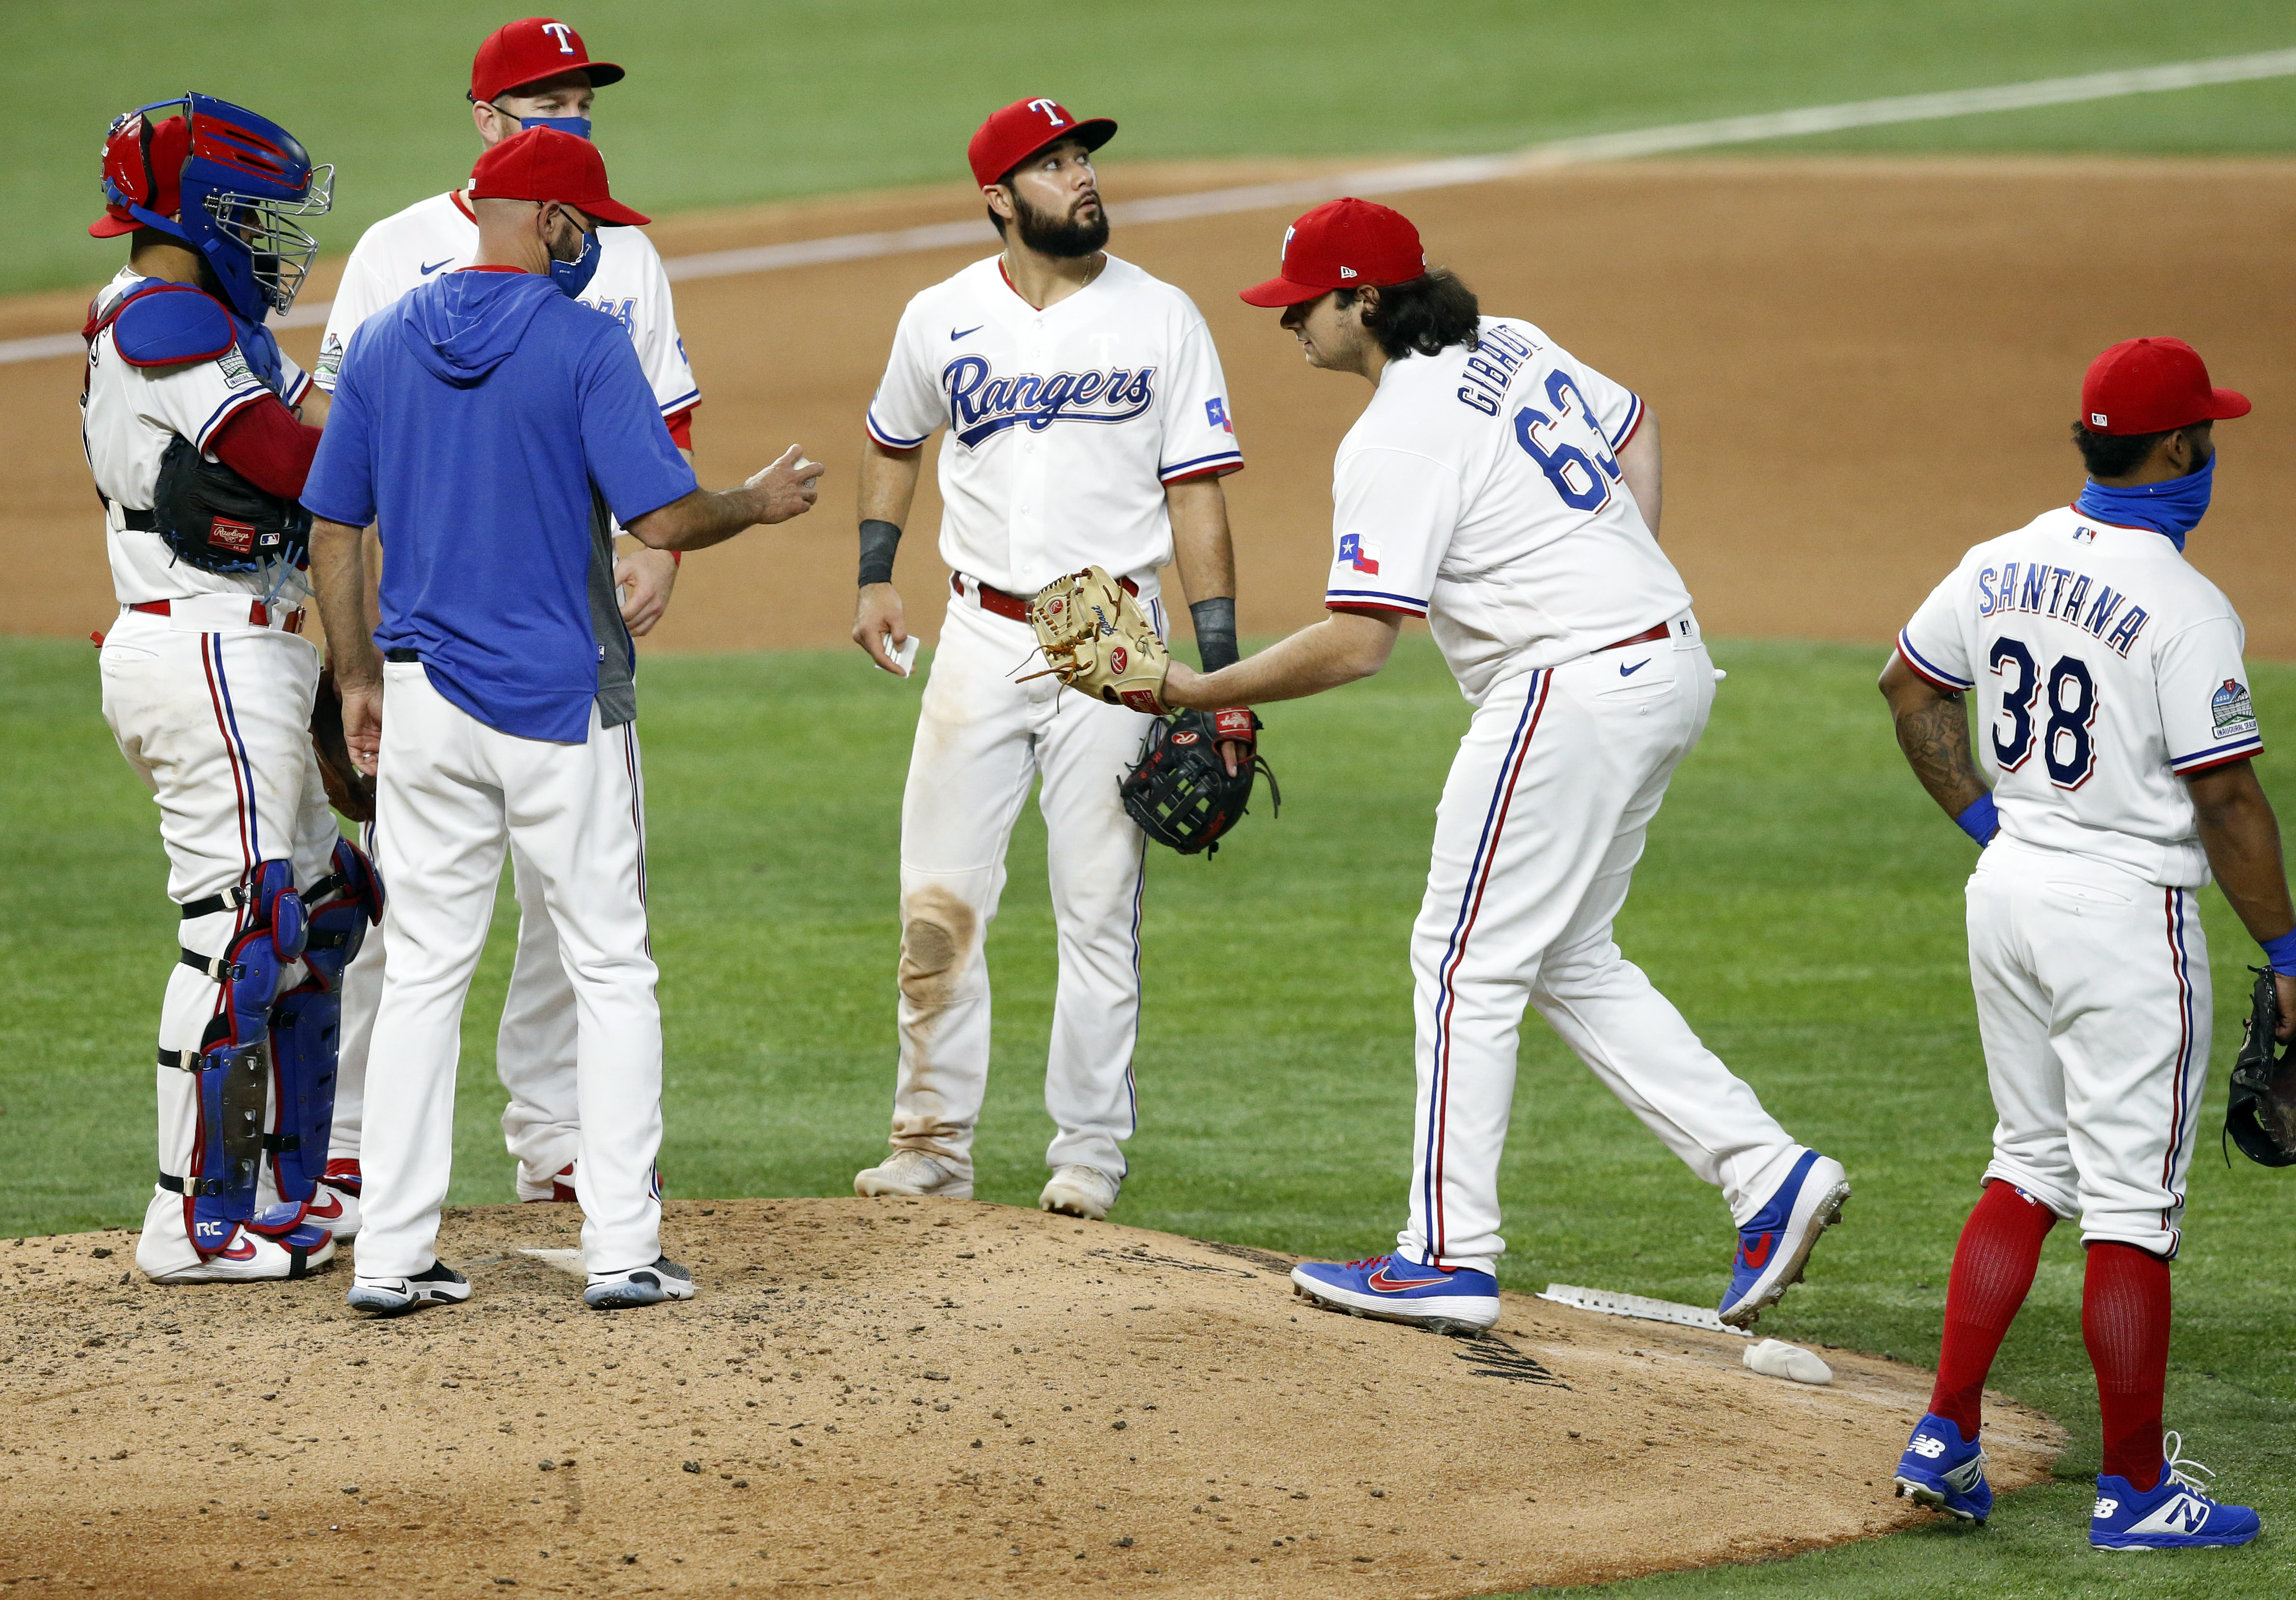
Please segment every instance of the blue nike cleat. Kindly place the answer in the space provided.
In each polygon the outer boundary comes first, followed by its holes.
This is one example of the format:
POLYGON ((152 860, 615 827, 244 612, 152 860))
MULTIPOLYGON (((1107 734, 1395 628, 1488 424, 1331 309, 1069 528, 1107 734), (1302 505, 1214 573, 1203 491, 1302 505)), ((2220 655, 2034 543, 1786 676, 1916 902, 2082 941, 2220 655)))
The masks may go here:
POLYGON ((2164 1439, 2166 1458, 2160 1481, 2150 1492, 2136 1491, 2123 1476, 2100 1474, 2089 1535, 2094 1548, 2145 1550, 2246 1545, 2260 1533, 2260 1517, 2250 1507, 2217 1503, 2186 1472, 2210 1475, 2200 1464, 2178 1459, 2182 1436, 2171 1432, 2164 1439))
POLYGON ((1739 1249, 1734 1259, 1732 1278, 1719 1306, 1719 1320, 1733 1327, 1751 1327, 1762 1309, 1776 1302, 1791 1284, 1800 1281, 1808 1255, 1824 1229, 1837 1222, 1850 1190, 1841 1164, 1814 1151, 1806 1151, 1787 1177, 1756 1216, 1739 1229, 1739 1249))
POLYGON ((1473 1269, 1429 1268, 1396 1254, 1349 1263, 1302 1263, 1291 1273, 1296 1293, 1328 1309, 1360 1316, 1423 1326, 1439 1333, 1478 1334, 1497 1322, 1501 1309, 1494 1276, 1473 1269))
POLYGON ((1895 1473, 1896 1492, 1928 1508, 1947 1513, 1958 1519, 1982 1524, 1988 1518, 1994 1498, 1983 1471, 1985 1457, 1977 1440, 1964 1440, 1956 1423, 1932 1414, 1924 1415, 1915 1427, 1895 1473))

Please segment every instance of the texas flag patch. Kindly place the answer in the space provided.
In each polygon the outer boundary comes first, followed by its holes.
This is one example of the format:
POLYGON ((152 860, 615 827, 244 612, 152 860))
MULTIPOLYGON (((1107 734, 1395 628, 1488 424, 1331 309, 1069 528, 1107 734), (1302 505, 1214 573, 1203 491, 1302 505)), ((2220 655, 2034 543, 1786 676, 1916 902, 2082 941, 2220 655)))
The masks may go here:
POLYGON ((1338 547, 1337 562, 1349 566, 1356 571, 1375 576, 1380 570, 1376 546, 1363 540, 1358 534, 1349 533, 1341 536, 1338 547))
POLYGON ((1204 401, 1208 424, 1230 433, 1234 432, 1232 423, 1226 410, 1224 397, 1216 397, 1204 401))

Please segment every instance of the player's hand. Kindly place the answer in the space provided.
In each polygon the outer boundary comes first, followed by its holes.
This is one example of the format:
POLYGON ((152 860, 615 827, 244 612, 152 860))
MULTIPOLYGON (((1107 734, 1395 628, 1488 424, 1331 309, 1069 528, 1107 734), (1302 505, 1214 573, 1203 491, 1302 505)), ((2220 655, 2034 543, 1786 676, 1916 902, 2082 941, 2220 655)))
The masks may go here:
POLYGON ((885 642, 889 636, 895 648, 907 642, 902 599, 892 584, 889 582, 865 586, 859 590, 852 639, 866 652, 879 668, 897 676, 906 676, 888 653, 885 642))
POLYGON ((2296 976, 2275 973, 2275 982, 2277 992, 2280 1016, 2278 1025, 2275 1031, 2276 1038, 2282 1043, 2289 1042, 2296 1034, 2296 976))
POLYGON ((657 551, 641 546, 616 558, 612 578, 621 595, 620 613, 627 629, 635 638, 645 636, 664 615, 676 578, 679 564, 669 552, 657 551))
POLYGON ((361 774, 372 777, 377 774, 381 724, 382 687, 378 684, 363 686, 340 686, 342 719, 346 745, 354 765, 361 774))
POLYGON ((1215 702, 1203 697, 1201 686, 1208 676, 1190 668, 1176 657, 1169 663, 1160 696, 1166 704, 1175 709, 1193 709, 1208 710, 1217 709, 1215 702))
POLYGON ((748 480, 743 487, 764 496, 766 505, 758 521, 768 525, 788 521, 811 509, 817 498, 817 478, 827 470, 823 464, 805 458, 801 446, 793 444, 774 463, 748 480))

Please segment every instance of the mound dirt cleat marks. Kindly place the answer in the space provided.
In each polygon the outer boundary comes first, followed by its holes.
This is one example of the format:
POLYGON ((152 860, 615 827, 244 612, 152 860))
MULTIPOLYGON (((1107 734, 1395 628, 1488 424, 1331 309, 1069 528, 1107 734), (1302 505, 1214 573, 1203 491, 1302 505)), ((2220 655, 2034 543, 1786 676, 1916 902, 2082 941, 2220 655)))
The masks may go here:
POLYGON ((611 1310, 652 1307, 671 1300, 691 1301, 696 1292, 690 1271, 664 1256, 649 1266, 592 1276, 584 1293, 585 1303, 594 1309, 611 1310))
POLYGON ((2164 1464, 2159 1481, 2151 1491, 2136 1491, 2123 1476, 2100 1474, 2089 1535, 2093 1548, 2120 1550, 2147 1550, 2244 1546, 2258 1537, 2261 1527, 2259 1515, 2251 1507, 2218 1503, 2192 1474, 2212 1475, 2200 1464, 2181 1458, 2181 1435, 2172 1432, 2164 1436, 2164 1464))
POLYGON ((1930 1413, 1916 1425, 1895 1473, 1896 1495, 1964 1521, 1982 1524, 1989 1517, 1993 1496, 1983 1472, 1985 1457, 1977 1440, 1964 1440, 1956 1423, 1930 1413))
POLYGON ((467 1280, 455 1270, 435 1259, 431 1267, 413 1276, 389 1278, 356 1278, 347 1298, 353 1309, 378 1317, 400 1316, 430 1305, 458 1304, 470 1299, 471 1288, 467 1280))
POLYGON ((1324 1307, 1359 1316, 1422 1326, 1439 1333, 1480 1334, 1497 1322, 1501 1309, 1494 1276, 1474 1269, 1428 1268, 1397 1253, 1349 1263, 1301 1263, 1291 1275, 1297 1294, 1324 1307))
POLYGON ((1841 1164, 1814 1151, 1806 1151, 1788 1177, 1756 1216, 1739 1229, 1739 1248, 1734 1259, 1731 1280, 1718 1311, 1724 1324, 1742 1329, 1753 1325, 1762 1309, 1780 1301, 1787 1288, 1801 1280, 1808 1257, 1824 1229, 1838 1223, 1850 1190, 1841 1164))

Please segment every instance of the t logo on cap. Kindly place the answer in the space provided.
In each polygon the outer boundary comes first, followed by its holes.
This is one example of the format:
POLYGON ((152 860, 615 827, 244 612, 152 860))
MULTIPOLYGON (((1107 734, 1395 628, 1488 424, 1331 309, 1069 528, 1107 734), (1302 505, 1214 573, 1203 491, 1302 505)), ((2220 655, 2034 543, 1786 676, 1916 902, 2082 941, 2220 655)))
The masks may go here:
POLYGON ((1048 120, 1053 127, 1057 128, 1067 126, 1066 120, 1062 114, 1062 108, 1054 101, 1045 98, 1037 98, 1026 102, 1028 109, 1041 112, 1048 120))
POLYGON ((572 55, 577 53, 570 41, 572 30, 569 25, 553 21, 541 23, 541 31, 556 37, 561 54, 572 55))

